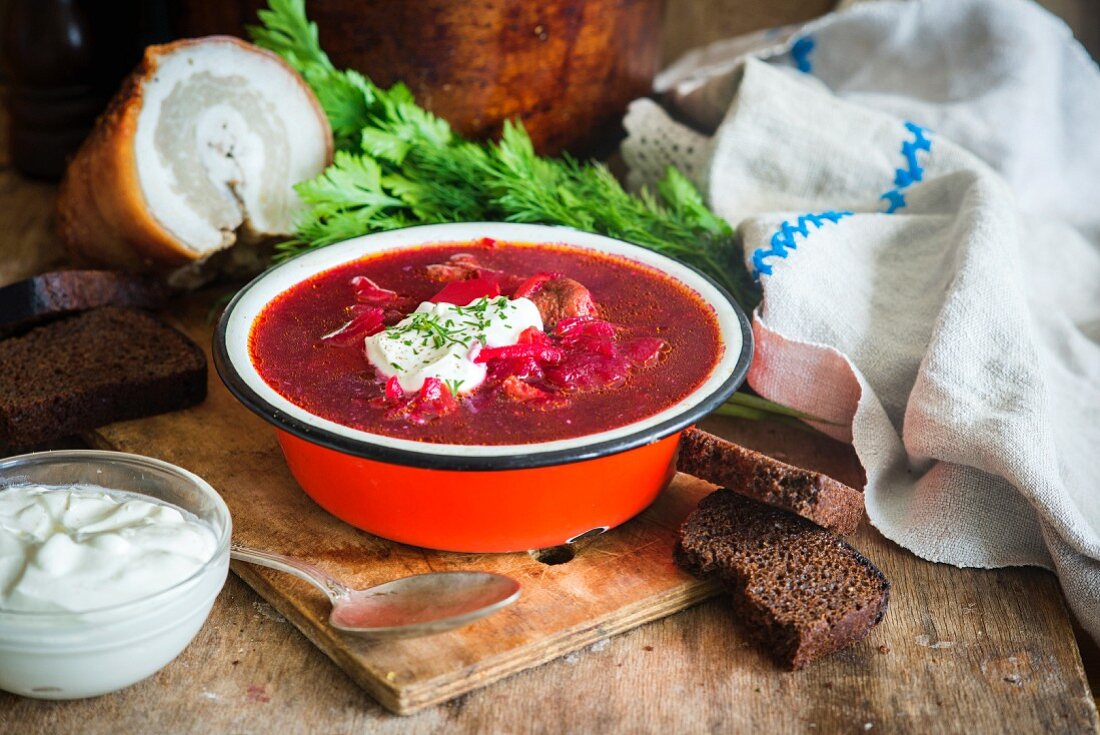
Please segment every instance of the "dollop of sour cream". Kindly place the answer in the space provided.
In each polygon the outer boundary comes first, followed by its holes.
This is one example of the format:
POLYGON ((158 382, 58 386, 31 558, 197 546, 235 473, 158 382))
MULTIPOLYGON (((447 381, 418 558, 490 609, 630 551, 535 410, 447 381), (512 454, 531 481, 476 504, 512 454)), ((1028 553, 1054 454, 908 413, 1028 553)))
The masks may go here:
POLYGON ((214 556, 218 544, 213 530, 201 521, 165 504, 91 485, 63 486, 25 485, 0 490, 0 610, 82 612, 136 600, 171 587, 188 578, 214 556))
POLYGON ((365 339, 366 355, 379 374, 387 378, 395 376, 405 392, 417 392, 430 376, 445 383, 455 395, 473 392, 486 378, 486 366, 473 361, 482 347, 502 347, 516 344, 521 333, 531 327, 543 329, 541 316, 535 303, 526 298, 512 299, 502 296, 493 298, 481 298, 465 306, 443 303, 424 302, 410 315, 392 327, 365 339))

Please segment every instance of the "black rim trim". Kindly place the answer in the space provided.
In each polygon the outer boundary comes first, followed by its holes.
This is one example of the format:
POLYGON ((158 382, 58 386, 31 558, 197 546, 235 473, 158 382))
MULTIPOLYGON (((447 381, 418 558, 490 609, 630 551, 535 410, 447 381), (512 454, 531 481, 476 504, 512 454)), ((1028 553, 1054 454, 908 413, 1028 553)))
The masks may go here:
MULTIPOLYGON (((693 266, 677 261, 714 287, 734 310, 741 328, 743 349, 731 375, 697 405, 661 423, 615 439, 558 450, 521 455, 480 456, 476 457, 425 453, 376 445, 363 440, 347 437, 316 427, 284 413, 259 396, 239 374, 229 358, 226 345, 226 332, 229 319, 242 297, 274 270, 311 253, 303 253, 259 275, 237 292, 220 316, 214 336, 212 353, 216 370, 230 393, 249 409, 274 426, 306 441, 349 455, 394 464, 426 469, 470 471, 485 471, 531 469, 593 459, 623 452, 656 442, 685 428, 712 412, 726 401, 744 381, 753 357, 754 344, 750 323, 744 311, 727 290, 710 277, 693 266)), ((641 246, 625 243, 643 250, 641 246)))

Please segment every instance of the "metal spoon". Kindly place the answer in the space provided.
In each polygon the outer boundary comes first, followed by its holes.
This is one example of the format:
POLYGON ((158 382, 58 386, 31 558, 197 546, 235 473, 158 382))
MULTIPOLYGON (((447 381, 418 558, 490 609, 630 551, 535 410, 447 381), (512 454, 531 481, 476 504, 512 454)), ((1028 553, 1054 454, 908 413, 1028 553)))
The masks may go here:
POLYGON ((368 638, 386 639, 415 637, 439 633, 459 627, 504 608, 519 598, 521 586, 515 579, 497 573, 469 571, 437 572, 405 577, 363 590, 353 590, 318 568, 299 559, 231 544, 231 558, 290 573, 315 585, 328 596, 333 605, 329 621, 334 628, 368 638))

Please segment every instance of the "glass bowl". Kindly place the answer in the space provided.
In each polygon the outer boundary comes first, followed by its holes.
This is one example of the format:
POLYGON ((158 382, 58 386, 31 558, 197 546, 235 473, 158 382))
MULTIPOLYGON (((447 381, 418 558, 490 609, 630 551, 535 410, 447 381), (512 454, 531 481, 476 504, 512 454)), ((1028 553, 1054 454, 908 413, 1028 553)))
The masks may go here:
POLYGON ((131 454, 90 450, 66 450, 21 455, 0 460, 0 494, 17 485, 92 485, 142 496, 183 509, 209 525, 216 538, 215 554, 188 578, 168 588, 125 603, 80 612, 60 611, 37 612, 0 609, 0 688, 24 696, 47 699, 68 699, 95 696, 123 688, 150 676, 173 660, 198 633, 227 577, 231 523, 230 512, 216 491, 198 476, 166 462, 131 454))

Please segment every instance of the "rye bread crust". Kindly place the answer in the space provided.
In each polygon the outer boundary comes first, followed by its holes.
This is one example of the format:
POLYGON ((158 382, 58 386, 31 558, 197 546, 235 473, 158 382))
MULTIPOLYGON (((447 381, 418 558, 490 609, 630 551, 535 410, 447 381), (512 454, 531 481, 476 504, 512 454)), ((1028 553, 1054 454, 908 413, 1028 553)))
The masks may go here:
POLYGON ((110 305, 156 310, 165 304, 169 290, 158 280, 113 271, 97 270, 67 270, 46 273, 0 288, 0 337, 22 332, 35 325, 73 313, 110 305))
POLYGON ((22 336, 0 341, 0 445, 13 449, 31 446, 116 421, 132 419, 184 408, 201 402, 206 396, 207 364, 201 348, 183 334, 140 311, 118 307, 102 307, 37 328, 22 336))
POLYGON ((876 567, 840 537, 790 513, 744 498, 724 488, 704 498, 683 524, 675 557, 678 564, 697 577, 717 577, 733 592, 733 604, 753 637, 784 665, 794 670, 863 639, 886 613, 891 585, 876 567))
POLYGON ((679 451, 678 470, 767 504, 796 514, 834 532, 847 535, 855 531, 864 515, 864 498, 861 492, 822 474, 798 468, 745 448, 704 431, 692 428, 684 432, 679 451))

